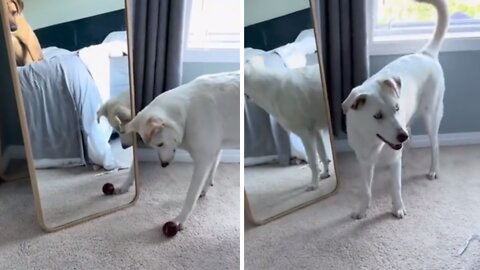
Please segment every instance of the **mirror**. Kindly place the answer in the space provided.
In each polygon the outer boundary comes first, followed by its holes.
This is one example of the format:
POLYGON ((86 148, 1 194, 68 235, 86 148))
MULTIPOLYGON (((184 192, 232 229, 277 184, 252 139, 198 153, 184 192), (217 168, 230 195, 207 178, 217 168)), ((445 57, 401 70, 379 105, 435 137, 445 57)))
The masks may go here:
POLYGON ((245 50, 244 80, 245 92, 245 163, 244 177, 246 209, 251 221, 256 224, 263 224, 305 206, 318 201, 333 193, 337 185, 335 154, 332 150, 332 137, 327 94, 323 76, 320 45, 315 42, 320 40, 319 29, 313 29, 312 14, 308 0, 293 4, 289 1, 280 1, 271 7, 266 6, 266 1, 246 1, 245 2, 245 50), (269 10, 268 14, 257 12, 260 10, 269 10), (272 16, 277 12, 279 16, 272 16), (286 15, 285 10, 290 10, 286 15))
POLYGON ((16 64, 16 74, 13 78, 16 96, 19 101, 19 112, 25 137, 25 150, 40 223, 45 230, 54 231, 105 214, 132 204, 136 198, 136 185, 131 186, 136 178, 135 145, 126 149, 122 148, 122 140, 134 141, 132 137, 119 136, 118 125, 133 119, 132 96, 129 67, 129 49, 127 38, 126 8, 124 0, 115 0, 100 4, 96 1, 28 0, 4 0, 2 4, 2 10, 8 27, 4 27, 4 34, 10 37, 9 51, 12 58, 11 63, 16 64))

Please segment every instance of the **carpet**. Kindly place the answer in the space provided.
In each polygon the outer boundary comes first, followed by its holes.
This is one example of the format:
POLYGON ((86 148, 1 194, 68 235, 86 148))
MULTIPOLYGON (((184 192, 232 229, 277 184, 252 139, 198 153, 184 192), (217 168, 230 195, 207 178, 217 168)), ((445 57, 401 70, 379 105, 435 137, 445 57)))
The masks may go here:
POLYGON ((319 181, 319 188, 313 191, 306 191, 307 186, 311 184, 311 171, 309 165, 295 165, 282 167, 275 164, 258 166, 246 167, 244 171, 244 183, 252 215, 255 221, 260 222, 291 209, 304 203, 309 202, 330 193, 334 190, 336 182, 335 179, 335 173, 333 163, 330 163, 330 177, 319 181))
POLYGON ((177 163, 163 169, 156 163, 141 163, 140 168, 141 183, 139 200, 134 206, 65 230, 49 234, 42 231, 36 221, 32 195, 29 182, 24 180, 9 182, 0 185, 0 269, 173 269, 238 269, 240 248, 239 164, 221 164, 218 170, 217 180, 205 198, 198 202, 197 206, 182 232, 172 239, 165 238, 160 230, 163 223, 175 217, 181 210, 193 168, 191 164, 177 163))
POLYGON ((357 162, 353 153, 343 153, 338 155, 337 168, 339 172, 340 189, 331 197, 262 226, 255 227, 247 222, 245 226, 245 269, 450 269, 480 269, 480 242, 473 242, 463 256, 457 257, 457 253, 471 235, 480 233, 480 150, 480 146, 463 146, 461 147, 441 147, 440 152, 440 168, 439 179, 434 181, 427 180, 425 175, 428 170, 430 161, 430 149, 408 149, 403 171, 403 197, 408 213, 404 219, 398 220, 391 215, 391 201, 387 191, 389 186, 388 175, 385 169, 379 168, 379 173, 374 181, 372 205, 365 219, 355 221, 349 217, 357 200, 357 192, 359 187, 357 162))

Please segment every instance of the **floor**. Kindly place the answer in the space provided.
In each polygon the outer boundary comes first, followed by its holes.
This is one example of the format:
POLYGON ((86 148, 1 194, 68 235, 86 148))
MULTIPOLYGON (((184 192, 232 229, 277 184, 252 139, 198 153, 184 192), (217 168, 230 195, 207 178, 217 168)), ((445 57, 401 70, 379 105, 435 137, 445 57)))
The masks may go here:
POLYGON ((385 168, 379 170, 379 179, 374 179, 372 206, 366 219, 355 221, 349 217, 357 200, 357 193, 359 185, 357 161, 352 153, 339 154, 337 167, 339 172, 340 186, 336 194, 329 198, 262 226, 255 227, 247 222, 245 226, 245 269, 399 269, 480 269, 480 242, 473 242, 463 256, 455 256, 472 234, 480 234, 480 146, 441 147, 441 165, 440 178, 432 182, 424 177, 429 165, 429 149, 408 149, 403 180, 403 197, 408 213, 404 219, 399 220, 390 215, 391 203, 387 192, 388 184, 385 168))
POLYGON ((308 164, 287 166, 283 167, 275 164, 258 166, 246 167, 244 173, 244 181, 245 189, 253 218, 256 222, 261 222, 271 217, 278 215, 297 206, 311 201, 330 193, 335 189, 336 181, 334 166, 330 162, 330 178, 322 179, 319 183, 319 188, 313 191, 306 191, 307 187, 311 184, 312 173, 308 164))
POLYGON ((141 163, 140 174, 142 178, 139 200, 134 206, 65 230, 49 234, 43 232, 37 224, 33 204, 33 199, 29 182, 24 180, 0 184, 0 261, 0 269, 65 269, 65 265, 69 265, 69 269, 238 269, 240 248, 239 242, 240 234, 240 214, 239 165, 225 164, 220 165, 215 186, 210 189, 206 197, 199 202, 185 229, 172 239, 165 238, 160 230, 163 223, 176 216, 181 209, 192 171, 192 165, 177 163, 163 169, 156 163, 141 163))

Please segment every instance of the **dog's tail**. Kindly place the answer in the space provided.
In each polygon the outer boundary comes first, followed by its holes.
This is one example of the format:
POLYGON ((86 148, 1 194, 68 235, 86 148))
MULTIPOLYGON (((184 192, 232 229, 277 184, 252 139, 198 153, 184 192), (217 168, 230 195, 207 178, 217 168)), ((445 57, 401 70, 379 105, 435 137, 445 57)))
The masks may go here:
POLYGON ((416 0, 417 2, 421 2, 430 4, 434 6, 437 11, 437 22, 435 31, 433 37, 430 41, 421 51, 421 53, 429 55, 433 57, 437 58, 439 51, 444 39, 445 33, 446 33, 449 21, 448 6, 445 0, 416 0))

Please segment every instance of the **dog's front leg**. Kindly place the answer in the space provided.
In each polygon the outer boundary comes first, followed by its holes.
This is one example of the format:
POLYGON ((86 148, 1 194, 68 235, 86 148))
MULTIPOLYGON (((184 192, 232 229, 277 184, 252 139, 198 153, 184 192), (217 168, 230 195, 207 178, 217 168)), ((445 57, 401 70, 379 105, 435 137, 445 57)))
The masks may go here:
POLYGON ((321 130, 317 132, 316 137, 316 141, 318 153, 323 166, 323 171, 320 175, 320 179, 325 179, 329 177, 330 177, 329 170, 329 165, 331 161, 328 157, 327 154, 321 130))
POLYGON ((214 161, 214 157, 209 158, 205 157, 197 158, 193 157, 194 161, 194 169, 193 174, 184 205, 179 215, 175 218, 174 222, 180 227, 177 228, 181 229, 183 224, 188 218, 191 214, 196 205, 198 199, 202 189, 205 184, 208 175, 213 165, 214 161))
POLYGON ((307 187, 306 191, 310 191, 315 190, 317 189, 319 185, 318 180, 319 182, 319 168, 317 158, 316 144, 315 141, 314 136, 306 135, 302 135, 301 138, 306 152, 309 165, 312 175, 312 180, 311 184, 307 187))
POLYGON ((214 179, 220 160, 221 156, 221 152, 220 150, 216 156, 215 161, 209 173, 206 181, 205 182, 204 186, 200 195, 200 197, 204 197, 208 191, 210 187, 214 185, 214 179))
POLYGON ((360 204, 357 211, 352 214, 352 218, 357 219, 361 219, 365 217, 367 211, 370 206, 371 200, 371 190, 374 172, 374 165, 370 164, 362 163, 360 161, 360 167, 362 175, 364 181, 363 181, 361 189, 361 193, 360 204))
POLYGON ((395 217, 399 218, 403 218, 406 214, 407 213, 405 208, 403 202, 401 191, 402 180, 401 173, 402 164, 401 166, 401 160, 400 158, 397 160, 390 166, 392 175, 392 188, 391 192, 392 200, 392 213, 395 217))
POLYGON ((129 173, 127 177, 120 187, 117 189, 116 187, 115 190, 115 194, 122 194, 128 192, 129 188, 133 185, 135 177, 134 174, 134 162, 132 162, 131 166, 129 169, 129 173))

